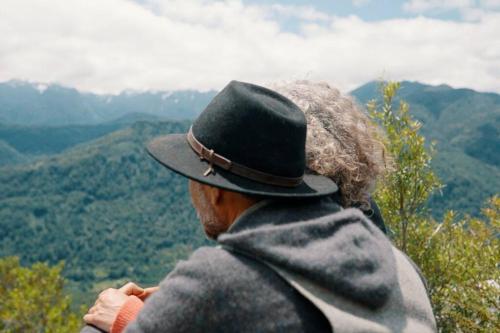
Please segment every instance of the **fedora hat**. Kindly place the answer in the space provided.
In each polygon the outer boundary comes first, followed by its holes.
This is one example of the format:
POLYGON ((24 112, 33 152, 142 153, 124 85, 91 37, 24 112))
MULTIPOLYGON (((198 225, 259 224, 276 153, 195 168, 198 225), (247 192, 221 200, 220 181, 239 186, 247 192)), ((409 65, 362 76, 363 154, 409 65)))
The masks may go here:
POLYGON ((307 123, 303 113, 292 101, 277 93, 264 87, 242 82, 232 81, 218 93, 194 122, 186 134, 172 134, 155 138, 147 145, 147 151, 153 158, 164 166, 186 177, 199 182, 224 189, 251 195, 275 197, 314 197, 328 195, 337 191, 338 187, 331 179, 320 175, 305 173, 306 167, 305 148, 307 123))

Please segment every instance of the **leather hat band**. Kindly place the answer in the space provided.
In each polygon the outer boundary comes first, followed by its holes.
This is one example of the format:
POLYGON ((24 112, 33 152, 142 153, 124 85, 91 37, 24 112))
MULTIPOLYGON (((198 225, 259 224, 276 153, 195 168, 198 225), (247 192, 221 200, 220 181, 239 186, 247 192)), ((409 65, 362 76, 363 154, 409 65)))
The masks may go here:
POLYGON ((303 177, 287 177, 279 176, 267 173, 254 169, 245 166, 231 161, 228 159, 216 153, 212 150, 207 148, 195 138, 192 132, 192 126, 187 135, 187 140, 191 147, 201 159, 209 162, 209 168, 205 171, 204 176, 208 176, 211 172, 215 173, 213 165, 217 166, 234 174, 259 182, 272 185, 288 187, 295 187, 302 183, 303 177))

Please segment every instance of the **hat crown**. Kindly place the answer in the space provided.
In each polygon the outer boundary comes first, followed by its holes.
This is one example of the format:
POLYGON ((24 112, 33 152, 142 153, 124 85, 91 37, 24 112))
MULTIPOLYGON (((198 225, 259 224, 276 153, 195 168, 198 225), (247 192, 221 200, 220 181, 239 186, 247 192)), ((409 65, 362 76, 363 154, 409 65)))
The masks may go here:
POLYGON ((299 177, 303 175, 305 167, 305 148, 307 125, 303 112, 291 101, 285 97, 269 89, 252 84, 235 81, 231 81, 224 89, 217 94, 195 121, 192 128, 194 137, 207 148, 238 164, 270 174, 286 177, 299 177))

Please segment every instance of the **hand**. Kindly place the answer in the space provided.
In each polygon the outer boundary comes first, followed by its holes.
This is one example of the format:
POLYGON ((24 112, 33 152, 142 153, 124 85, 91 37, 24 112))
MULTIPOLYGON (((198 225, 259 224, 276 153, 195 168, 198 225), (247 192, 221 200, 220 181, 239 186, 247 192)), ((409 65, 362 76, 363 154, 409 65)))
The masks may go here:
POLYGON ((93 325, 102 330, 109 332, 121 308, 129 296, 124 292, 122 290, 110 288, 102 291, 94 305, 83 318, 86 323, 93 325))

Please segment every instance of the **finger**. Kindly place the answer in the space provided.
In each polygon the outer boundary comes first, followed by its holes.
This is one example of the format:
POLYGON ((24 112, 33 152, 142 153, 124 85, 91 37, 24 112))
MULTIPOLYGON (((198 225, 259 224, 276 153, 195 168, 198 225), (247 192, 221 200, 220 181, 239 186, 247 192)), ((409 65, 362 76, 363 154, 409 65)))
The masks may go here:
POLYGON ((143 292, 143 288, 139 287, 139 286, 132 282, 129 282, 122 287, 119 290, 127 294, 131 292, 136 292, 137 290, 140 294, 141 293, 143 292))
POLYGON ((159 290, 159 286, 154 286, 156 287, 152 287, 144 289, 144 294, 148 296, 154 293, 159 290))
POLYGON ((145 288, 143 293, 139 295, 135 295, 138 297, 142 300, 144 301, 148 297, 159 289, 159 287, 151 287, 149 288, 145 288))
POLYGON ((91 324, 95 324, 96 319, 96 315, 91 314, 88 314, 84 315, 83 320, 86 322, 84 323, 91 324))
POLYGON ((145 293, 150 294, 154 293, 155 292, 159 289, 159 286, 154 286, 156 287, 145 288, 144 291, 145 293))
POLYGON ((147 298, 152 294, 157 291, 159 287, 151 287, 149 288, 144 288, 144 291, 139 295, 134 295, 136 296, 140 298, 140 299, 144 301, 147 298))
POLYGON ((133 282, 129 282, 119 289, 119 290, 127 295, 140 295, 144 293, 144 289, 138 286, 134 283, 133 282))

